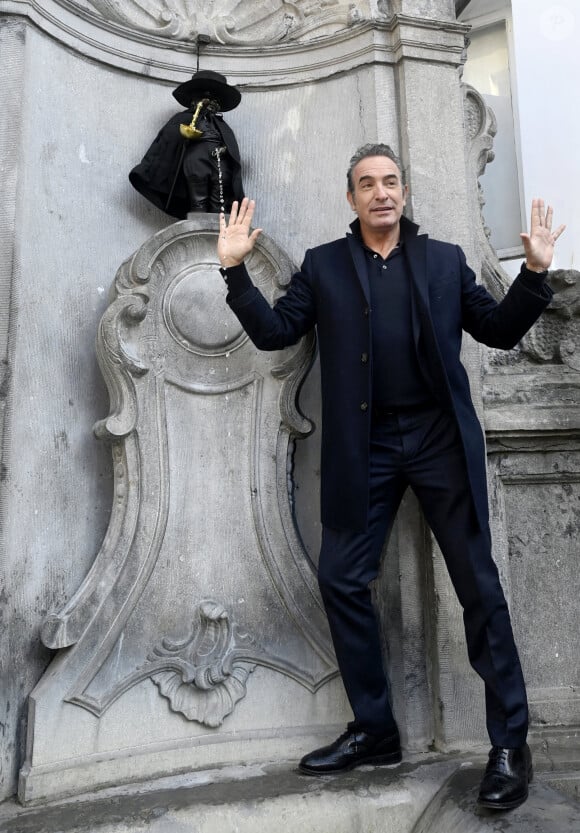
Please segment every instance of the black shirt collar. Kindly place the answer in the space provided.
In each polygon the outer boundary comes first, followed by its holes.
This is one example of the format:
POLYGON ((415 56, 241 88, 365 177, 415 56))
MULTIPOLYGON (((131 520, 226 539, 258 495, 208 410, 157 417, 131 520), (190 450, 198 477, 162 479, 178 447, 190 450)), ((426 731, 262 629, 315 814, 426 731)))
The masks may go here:
MULTIPOLYGON (((419 226, 404 216, 401 216, 400 221, 400 240, 404 243, 409 239, 417 236, 419 230, 419 226)), ((362 242, 362 237, 360 227, 360 221, 357 217, 350 225, 351 232, 353 236, 362 242)))

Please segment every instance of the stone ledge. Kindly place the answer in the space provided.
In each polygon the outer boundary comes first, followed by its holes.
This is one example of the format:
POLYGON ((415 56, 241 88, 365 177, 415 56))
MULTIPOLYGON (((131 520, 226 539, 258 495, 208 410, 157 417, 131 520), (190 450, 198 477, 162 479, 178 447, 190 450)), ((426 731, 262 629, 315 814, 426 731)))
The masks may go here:
POLYGON ((155 833, 190 831, 197 833, 225 833, 235 830, 239 833, 277 830, 300 833, 354 833, 359 830, 367 833, 410 830, 424 809, 459 765, 458 760, 432 755, 423 755, 395 767, 365 767, 337 776, 314 778, 298 774, 295 762, 231 766, 191 773, 127 787, 109 789, 31 808, 23 808, 13 802, 0 806, 0 833, 89 833, 120 833, 124 831, 155 833))
POLYGON ((531 788, 529 802, 511 813, 491 813, 477 809, 475 802, 485 756, 421 754, 395 767, 365 767, 337 776, 311 778, 297 773, 294 763, 233 766, 135 785, 131 788, 116 788, 32 808, 23 808, 10 801, 0 806, 0 833, 170 833, 258 833, 275 829, 287 833, 440 833, 474 833, 504 830, 508 819, 511 833, 576 833, 580 826, 580 804, 574 799, 578 794, 579 772, 542 771, 548 762, 538 757, 539 773, 531 788))

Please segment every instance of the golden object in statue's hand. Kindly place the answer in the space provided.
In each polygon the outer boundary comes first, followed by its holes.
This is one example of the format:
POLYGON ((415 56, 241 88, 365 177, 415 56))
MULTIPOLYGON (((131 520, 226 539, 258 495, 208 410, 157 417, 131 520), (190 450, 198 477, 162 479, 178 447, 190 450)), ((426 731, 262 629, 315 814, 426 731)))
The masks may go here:
POLYGON ((209 102, 209 99, 203 99, 198 102, 197 106, 190 124, 180 124, 179 128, 182 136, 188 139, 198 139, 203 135, 203 131, 196 128, 196 123, 202 108, 205 105, 209 102))

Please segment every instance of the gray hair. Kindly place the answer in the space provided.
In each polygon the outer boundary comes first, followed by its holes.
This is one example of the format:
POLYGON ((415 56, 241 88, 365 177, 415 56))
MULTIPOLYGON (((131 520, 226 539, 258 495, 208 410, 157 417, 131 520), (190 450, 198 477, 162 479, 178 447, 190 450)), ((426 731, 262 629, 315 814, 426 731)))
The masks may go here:
POLYGON ((382 143, 369 143, 360 147, 355 153, 350 160, 347 175, 348 190, 352 194, 354 193, 353 170, 360 161, 368 157, 379 156, 384 156, 392 160, 397 166, 401 174, 401 182, 405 186, 405 174, 400 160, 390 146, 382 143))

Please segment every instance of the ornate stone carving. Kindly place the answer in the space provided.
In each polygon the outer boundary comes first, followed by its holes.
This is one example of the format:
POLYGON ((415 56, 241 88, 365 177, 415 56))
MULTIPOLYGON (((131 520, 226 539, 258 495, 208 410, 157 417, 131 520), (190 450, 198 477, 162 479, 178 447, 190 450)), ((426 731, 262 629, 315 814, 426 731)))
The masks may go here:
POLYGON ((174 84, 189 80, 196 65, 199 35, 208 36, 201 47, 204 68, 226 73, 230 83, 249 89, 277 86, 298 85, 351 71, 356 67, 375 62, 393 64, 408 56, 416 58, 418 54, 431 62, 460 63, 466 25, 426 17, 393 13, 393 3, 377 0, 329 0, 320 4, 308 0, 244 3, 239 0, 213 0, 204 4, 186 0, 46 0, 41 3, 28 0, 0 0, 4 12, 27 18, 38 28, 73 51, 105 65, 141 76, 174 84))
MULTIPOLYGON (((124 620, 132 615, 131 593, 143 593, 164 545, 164 536, 171 509, 169 487, 172 478, 168 445, 171 432, 167 384, 198 403, 223 401, 244 422, 255 408, 254 431, 260 429, 259 421, 267 418, 263 377, 243 358, 250 341, 224 302, 224 284, 217 284, 213 248, 216 231, 196 230, 194 219, 172 225, 158 234, 119 269, 115 284, 116 296, 101 320, 97 342, 99 362, 110 392, 111 408, 109 416, 95 425, 96 435, 113 442, 116 500, 107 537, 91 571, 77 595, 61 612, 48 616, 41 634, 46 645, 57 648, 78 642, 115 586, 116 606, 122 605, 124 620), (139 516, 155 522, 139 523, 139 516)), ((297 539, 293 537, 287 476, 287 460, 292 437, 308 434, 312 426, 297 410, 295 399, 314 344, 308 338, 280 364, 268 370, 280 391, 275 395, 287 447, 280 447, 278 486, 285 494, 289 512, 283 514, 284 538, 295 548, 292 560, 281 554, 279 545, 272 540, 272 518, 266 530, 262 500, 264 483, 258 436, 249 439, 252 464, 250 472, 255 507, 253 524, 264 565, 290 611, 294 610, 306 632, 313 622, 300 609, 299 586, 290 594, 290 585, 306 578, 300 562, 304 556, 297 539), (294 561, 297 571, 291 580, 288 568, 294 561)), ((255 283, 268 293, 280 256, 264 236, 248 262, 255 283)), ((99 715, 118 695, 116 688, 97 698, 86 690, 98 669, 95 664, 85 672, 72 699, 99 715)), ((300 672, 296 664, 270 656, 267 665, 277 665, 308 686, 316 686, 328 675, 331 651, 320 642, 322 666, 314 676, 300 672)), ((123 689, 144 677, 143 667, 116 684, 123 689)), ((225 443, 218 425, 211 442, 225 443)), ((319 603, 318 624, 325 630, 324 614, 319 603)), ((195 522, 195 512, 183 521, 184 527, 195 522)), ((102 645, 100 651, 103 662, 109 649, 102 645)), ((312 573, 308 579, 313 591, 316 582, 312 573)), ((116 635, 121 634, 121 620, 117 620, 116 635)), ((188 408, 185 398, 181 410, 188 408)))
POLYGON ((160 37, 194 42, 199 34, 208 34, 213 41, 225 44, 265 44, 308 39, 334 33, 368 17, 369 11, 366 3, 343 2, 339 0, 324 0, 317 2, 310 0, 296 0, 292 2, 261 0, 250 3, 239 0, 216 0, 202 5, 194 0, 125 0, 121 3, 111 0, 74 0, 76 5, 93 10, 106 21, 160 37))
POLYGON ((229 15, 213 20, 215 39, 222 43, 242 44, 255 42, 272 43, 288 40, 306 40, 339 31, 354 23, 364 20, 364 13, 353 3, 345 3, 338 0, 326 0, 316 3, 309 0, 296 0, 296 2, 260 2, 249 4, 241 0, 231 11, 229 15))
POLYGON ((148 658, 155 665, 150 677, 158 687, 162 695, 168 699, 172 710, 179 712, 187 718, 212 727, 221 725, 225 717, 232 712, 237 702, 245 696, 247 678, 255 667, 255 662, 248 661, 255 652, 255 641, 249 634, 240 632, 239 628, 230 621, 229 613, 218 603, 213 601, 205 601, 200 604, 198 612, 198 622, 194 622, 191 634, 182 640, 166 638, 152 652, 148 658))
MULTIPOLYGON (((96 435, 111 442, 114 465, 114 497, 109 527, 91 569, 73 599, 45 620, 41 638, 47 646, 61 651, 31 697, 32 763, 23 769, 22 792, 28 796, 46 775, 51 790, 59 792, 64 769, 73 781, 107 782, 100 751, 131 779, 133 770, 125 766, 126 749, 140 749, 142 775, 183 769, 184 746, 198 762, 227 759, 228 749, 260 734, 275 745, 280 724, 291 733, 312 723, 312 694, 336 677, 336 665, 314 570, 300 540, 293 518, 288 474, 294 439, 308 435, 313 425, 298 411, 297 393, 313 358, 314 336, 307 336, 288 350, 264 353, 251 343, 225 301, 226 289, 215 253, 217 225, 214 215, 191 215, 154 235, 119 269, 109 305, 98 330, 97 355, 111 398, 110 414, 95 426, 96 435), (256 665, 269 680, 245 700, 242 719, 234 706, 246 695, 246 681, 256 665), (263 701, 281 711, 288 686, 292 686, 292 710, 272 718, 263 701), (184 624, 198 604, 199 623, 182 638, 184 624), (151 679, 170 705, 151 695, 151 679), (163 764, 152 754, 155 743, 162 752, 163 764), (227 717, 229 730, 220 735, 219 727, 227 717)), ((264 234, 247 262, 252 279, 271 303, 284 290, 294 269, 287 256, 264 234)))
POLYGON ((555 294, 550 306, 543 317, 541 325, 534 328, 526 339, 526 351, 538 361, 561 363, 576 371, 580 371, 580 272, 573 270, 555 270, 550 272, 548 280, 555 294))
POLYGON ((509 285, 509 278, 502 268, 495 252, 490 243, 490 231, 485 225, 483 214, 485 199, 479 179, 483 174, 488 163, 494 160, 493 143, 497 130, 497 123, 492 110, 488 107, 480 94, 472 86, 462 83, 464 94, 464 105, 466 132, 466 143, 468 162, 474 181, 474 215, 478 220, 476 227, 476 239, 482 255, 482 271, 486 285, 497 298, 503 297, 509 285))

